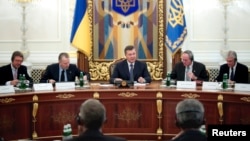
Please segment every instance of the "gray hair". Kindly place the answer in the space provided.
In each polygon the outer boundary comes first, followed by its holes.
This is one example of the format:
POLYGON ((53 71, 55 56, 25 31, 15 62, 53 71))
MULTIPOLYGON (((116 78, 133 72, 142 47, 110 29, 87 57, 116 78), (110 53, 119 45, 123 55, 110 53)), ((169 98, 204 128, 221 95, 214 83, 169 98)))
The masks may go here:
POLYGON ((199 100, 195 99, 184 99, 177 104, 176 109, 176 115, 177 121, 179 126, 184 129, 189 128, 198 128, 203 124, 204 120, 204 109, 203 105, 199 100))
POLYGON ((81 106, 79 115, 81 120, 82 121, 84 126, 89 129, 100 129, 103 123, 106 119, 106 110, 104 106, 99 100, 93 99, 89 99, 85 101, 84 101, 81 106))
POLYGON ((191 50, 187 50, 183 52, 184 55, 184 53, 188 55, 190 60, 193 61, 194 61, 194 56, 192 51, 191 50))
POLYGON ((229 50, 231 51, 228 51, 227 57, 231 57, 234 58, 235 61, 237 61, 237 53, 235 51, 229 50))

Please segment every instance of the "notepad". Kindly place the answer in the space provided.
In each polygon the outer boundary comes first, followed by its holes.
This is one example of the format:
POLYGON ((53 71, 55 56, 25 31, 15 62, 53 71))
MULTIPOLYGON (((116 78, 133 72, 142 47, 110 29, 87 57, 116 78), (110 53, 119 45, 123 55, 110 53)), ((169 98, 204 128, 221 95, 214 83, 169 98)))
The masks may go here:
POLYGON ((33 87, 34 91, 52 91, 53 89, 52 83, 39 83, 37 84, 33 84, 33 87))
POLYGON ((250 91, 250 84, 249 84, 235 83, 235 85, 234 90, 237 91, 250 91))
POLYGON ((71 89, 75 89, 75 82, 56 82, 55 86, 56 90, 62 90, 71 89))
POLYGON ((13 85, 9 85, 7 86, 0 86, 0 94, 9 93, 15 93, 15 91, 13 85))
POLYGON ((202 90, 216 90, 220 87, 218 82, 205 82, 205 80, 202 84, 202 90))
POLYGON ((177 81, 177 88, 191 89, 196 89, 196 82, 194 81, 177 81))

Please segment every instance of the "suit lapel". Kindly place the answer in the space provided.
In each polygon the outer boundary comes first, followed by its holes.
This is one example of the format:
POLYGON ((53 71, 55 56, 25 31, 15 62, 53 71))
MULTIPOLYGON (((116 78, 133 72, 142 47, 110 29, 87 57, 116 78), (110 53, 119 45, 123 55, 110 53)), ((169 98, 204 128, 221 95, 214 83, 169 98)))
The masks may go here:
POLYGON ((236 71, 240 70, 240 68, 239 63, 237 63, 234 73, 234 79, 237 78, 237 74, 239 74, 241 73, 236 71))
POLYGON ((55 74, 57 81, 59 81, 59 77, 60 79, 59 74, 60 68, 59 70, 59 65, 60 64, 56 65, 55 74))
MULTIPOLYGON (((6 72, 7 73, 6 77, 9 77, 8 80, 13 80, 14 78, 12 72, 11 64, 10 63, 6 72)), ((19 78, 19 74, 17 74, 17 80, 19 78)), ((18 73, 19 73, 19 72, 18 71, 18 73)))
POLYGON ((127 60, 123 61, 125 62, 124 65, 124 69, 127 70, 126 73, 127 71, 126 75, 127 73, 127 78, 130 78, 130 68, 128 66, 127 60))
POLYGON ((192 73, 194 73, 194 75, 198 76, 197 72, 198 74, 197 70, 198 72, 198 67, 196 63, 193 61, 193 64, 192 73))
POLYGON ((68 76, 66 76, 68 81, 70 81, 74 80, 72 73, 71 69, 72 71, 73 69, 72 70, 70 66, 69 67, 66 71, 66 75, 68 76))
POLYGON ((181 77, 180 80, 185 80, 185 65, 184 67, 183 62, 180 68, 181 73, 181 77))
POLYGON ((134 65, 133 74, 135 79, 135 75, 136 76, 138 71, 137 70, 141 68, 137 65, 139 65, 137 61, 135 61, 134 65))

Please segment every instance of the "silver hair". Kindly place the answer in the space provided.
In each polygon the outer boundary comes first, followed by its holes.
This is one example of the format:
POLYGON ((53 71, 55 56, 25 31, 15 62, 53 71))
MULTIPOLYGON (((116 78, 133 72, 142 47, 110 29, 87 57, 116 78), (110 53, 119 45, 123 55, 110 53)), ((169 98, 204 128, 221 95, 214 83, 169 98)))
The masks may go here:
POLYGON ((191 50, 186 50, 182 53, 188 54, 190 60, 193 61, 194 61, 194 56, 191 50))
POLYGON ((203 124, 204 120, 204 109, 203 105, 199 100, 195 99, 184 99, 177 104, 176 109, 176 115, 177 121, 181 128, 197 128, 201 126, 203 124))
POLYGON ((229 52, 228 50, 227 57, 231 57, 234 58, 235 61, 237 61, 237 53, 234 51, 230 50, 229 52))

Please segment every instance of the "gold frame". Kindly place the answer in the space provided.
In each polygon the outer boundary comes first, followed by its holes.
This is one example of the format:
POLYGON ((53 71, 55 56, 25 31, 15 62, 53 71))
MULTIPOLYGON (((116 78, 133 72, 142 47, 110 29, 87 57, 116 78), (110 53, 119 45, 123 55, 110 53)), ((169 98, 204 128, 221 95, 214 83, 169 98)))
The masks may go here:
MULTIPOLYGON (((155 60, 150 61, 146 61, 146 62, 148 66, 149 73, 150 73, 153 80, 161 80, 162 78, 163 73, 164 69, 164 65, 165 61, 164 60, 166 56, 165 55, 164 37, 165 33, 164 28, 164 0, 157 0, 158 2, 158 49, 158 56, 159 54, 158 60, 154 61, 155 60)), ((89 72, 91 75, 91 80, 108 80, 110 79, 109 70, 109 66, 116 60, 110 61, 95 61, 93 55, 93 41, 94 43, 93 34, 93 24, 92 26, 93 20, 93 0, 88 0, 88 12, 91 25, 89 25, 91 30, 90 33, 92 34, 91 41, 92 47, 92 51, 89 57, 88 56, 89 72)))

